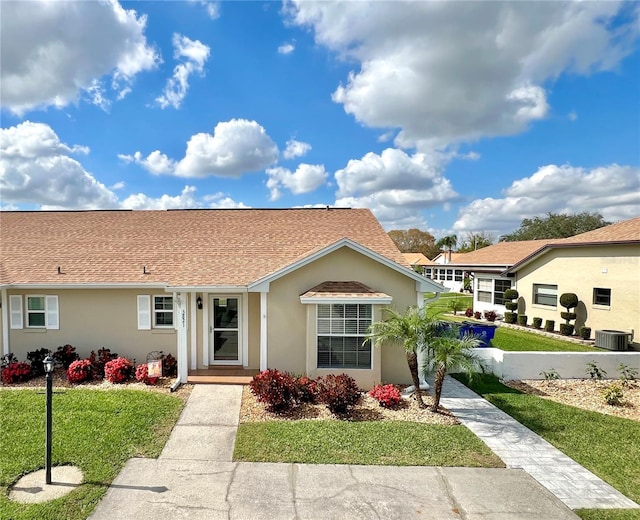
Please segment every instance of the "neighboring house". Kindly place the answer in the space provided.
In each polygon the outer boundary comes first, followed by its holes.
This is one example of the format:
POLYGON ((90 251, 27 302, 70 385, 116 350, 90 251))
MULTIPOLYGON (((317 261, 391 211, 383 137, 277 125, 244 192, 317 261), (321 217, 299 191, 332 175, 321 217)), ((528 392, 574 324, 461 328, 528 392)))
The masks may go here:
POLYGON ((503 275, 513 277, 520 296, 519 312, 527 314, 529 318, 538 317, 556 321, 556 329, 562 321, 559 313, 566 310, 559 303, 559 296, 564 293, 576 293, 580 302, 575 312, 579 315, 575 323, 577 331, 583 324, 592 328, 592 338, 596 330, 612 329, 633 332, 635 347, 640 345, 640 216, 568 238, 554 240, 526 256, 504 271, 503 275))
POLYGON ((430 268, 434 263, 426 257, 423 253, 402 253, 405 260, 414 270, 419 273, 424 275, 426 273, 426 269, 430 268))
POLYGON ((465 271, 454 264, 458 264, 458 258, 464 256, 464 253, 458 253, 446 251, 437 255, 433 260, 431 266, 426 266, 424 272, 425 276, 437 281, 446 287, 448 292, 459 292, 464 286, 464 281, 465 271), (450 267, 439 267, 450 264, 450 267))
POLYGON ((401 310, 411 305, 423 305, 425 292, 442 292, 444 287, 414 272, 369 209, 224 210, 0 212, 0 274, 2 354, 12 352, 24 361, 27 352, 43 347, 55 351, 58 346, 71 343, 82 357, 102 347, 144 363, 148 352, 160 350, 177 356, 179 377, 186 382, 191 371, 223 366, 253 369, 275 368, 313 377, 342 371, 352 375, 363 389, 380 382, 409 383, 410 376, 402 348, 374 349, 362 341, 371 322, 382 319, 382 309, 389 305, 401 310))

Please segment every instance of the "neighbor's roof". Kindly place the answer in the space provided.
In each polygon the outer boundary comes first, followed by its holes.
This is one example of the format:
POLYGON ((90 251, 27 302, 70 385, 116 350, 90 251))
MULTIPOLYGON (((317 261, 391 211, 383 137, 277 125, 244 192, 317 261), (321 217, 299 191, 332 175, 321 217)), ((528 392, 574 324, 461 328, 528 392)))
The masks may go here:
POLYGON ((516 271, 534 259, 552 249, 575 247, 582 247, 594 245, 603 246, 640 243, 640 217, 635 218, 613 224, 567 238, 554 240, 523 258, 508 269, 504 274, 516 271))
POLYGON ((423 266, 424 265, 431 265, 434 263, 426 257, 423 253, 402 253, 407 263, 412 266, 417 265, 423 266))
POLYGON ((501 242, 467 253, 458 253, 450 265, 454 264, 467 266, 482 265, 510 266, 526 257, 543 246, 555 240, 531 240, 529 241, 501 242))
POLYGON ((293 263, 342 239, 347 238, 407 268, 404 258, 372 213, 366 209, 332 209, 265 209, 137 211, 120 211, 0 212, 0 284, 165 284, 175 286, 245 286, 293 263))

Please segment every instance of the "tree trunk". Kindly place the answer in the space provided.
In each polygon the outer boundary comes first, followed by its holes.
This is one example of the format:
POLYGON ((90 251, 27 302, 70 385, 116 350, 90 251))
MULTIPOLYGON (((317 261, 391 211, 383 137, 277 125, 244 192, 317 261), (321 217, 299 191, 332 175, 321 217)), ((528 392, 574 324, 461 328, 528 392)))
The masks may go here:
POLYGON ((440 366, 436 372, 434 380, 434 400, 431 411, 437 414, 438 410, 441 396, 444 380, 446 373, 446 369, 444 366, 440 366))
POLYGON ((420 408, 426 408, 426 404, 424 402, 422 398, 422 393, 420 387, 417 353, 414 351, 410 352, 407 352, 407 360, 415 390, 415 394, 417 403, 420 408))

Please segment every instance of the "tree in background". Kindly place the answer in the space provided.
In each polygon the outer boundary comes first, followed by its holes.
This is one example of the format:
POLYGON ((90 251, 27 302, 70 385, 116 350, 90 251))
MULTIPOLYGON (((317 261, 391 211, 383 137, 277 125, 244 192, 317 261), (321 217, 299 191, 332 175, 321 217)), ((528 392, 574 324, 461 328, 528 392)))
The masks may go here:
POLYGON ((511 233, 500 236, 500 241, 517 241, 543 239, 564 238, 569 237, 603 227, 612 223, 605 221, 600 213, 594 212, 584 212, 577 214, 557 214, 549 212, 545 217, 535 217, 531 219, 524 218, 521 223, 520 228, 511 233))
POLYGON ((470 232, 465 235, 460 246, 458 247, 457 252, 461 253, 473 251, 492 245, 495 239, 495 237, 491 234, 483 231, 481 232, 470 232))
POLYGON ((451 258, 452 250, 457 244, 457 235, 449 235, 444 237, 443 237, 437 241, 436 245, 440 248, 445 248, 448 252, 448 259, 451 263, 451 258))
POLYGON ((439 248, 435 245, 435 238, 429 233, 415 228, 407 230, 391 230, 388 234, 402 253, 423 253, 427 258, 432 259, 440 252, 439 248))

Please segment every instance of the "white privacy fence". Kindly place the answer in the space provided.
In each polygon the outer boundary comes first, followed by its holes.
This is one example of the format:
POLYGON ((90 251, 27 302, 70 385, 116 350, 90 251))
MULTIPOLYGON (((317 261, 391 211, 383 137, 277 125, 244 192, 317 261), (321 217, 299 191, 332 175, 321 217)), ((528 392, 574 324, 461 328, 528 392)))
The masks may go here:
POLYGON ((629 351, 625 352, 513 352, 505 351, 495 348, 478 348, 473 351, 486 372, 491 373, 504 380, 537 379, 544 379, 543 372, 556 371, 562 379, 573 379, 588 378, 587 369, 587 363, 595 362, 600 369, 607 372, 606 378, 617 379, 620 375, 618 369, 621 363, 640 372, 640 352, 629 351))

